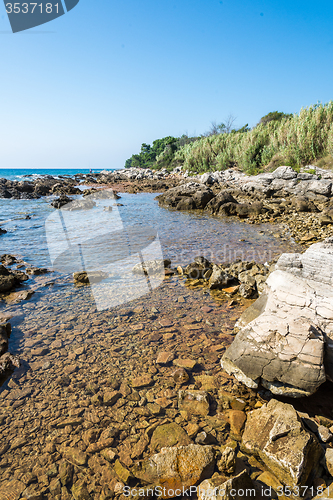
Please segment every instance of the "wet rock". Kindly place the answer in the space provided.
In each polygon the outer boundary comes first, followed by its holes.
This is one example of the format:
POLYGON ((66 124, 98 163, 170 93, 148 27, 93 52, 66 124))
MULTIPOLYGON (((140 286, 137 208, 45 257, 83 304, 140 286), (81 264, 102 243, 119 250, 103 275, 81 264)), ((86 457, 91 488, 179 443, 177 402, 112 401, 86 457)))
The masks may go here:
POLYGON ((177 204, 176 206, 176 210, 194 210, 196 207, 195 201, 192 199, 194 198, 183 196, 177 204))
POLYGON ((142 274, 143 272, 146 274, 154 274, 163 273, 164 275, 164 269, 169 268, 172 262, 168 259, 160 260, 162 259, 156 259, 158 260, 144 261, 143 266, 141 263, 137 264, 133 267, 132 272, 136 274, 142 274))
POLYGON ((26 273, 29 275, 40 275, 45 274, 49 272, 48 269, 44 268, 32 267, 30 267, 26 269, 26 273))
POLYGON ((194 415, 207 416, 209 413, 210 408, 209 399, 208 393, 206 391, 194 390, 180 390, 178 398, 178 406, 179 410, 182 410, 194 415))
POLYGON ((257 293, 256 284, 252 285, 247 283, 241 283, 241 284, 238 289, 238 293, 243 297, 247 299, 249 299, 255 297, 257 293))
POLYGON ((200 279, 205 277, 205 273, 210 270, 212 269, 212 265, 208 260, 201 256, 195 258, 193 263, 190 264, 183 269, 183 273, 189 277, 191 279, 200 279))
POLYGON ((185 358, 177 358, 173 360, 173 365, 177 366, 177 367, 186 369, 187 370, 193 370, 193 369, 196 365, 196 361, 191 359, 185 358))
POLYGON ((212 273, 209 279, 209 288, 212 289, 220 289, 228 287, 232 282, 233 282, 234 278, 225 272, 225 270, 214 264, 213 263, 212 273))
MULTIPOLYGON (((215 463, 215 454, 213 446, 205 446, 190 444, 192 445, 167 448, 163 448, 160 453, 154 455, 135 466, 132 470, 135 477, 147 484, 159 486, 163 488, 175 490, 176 489, 188 488, 196 485, 213 474, 215 463)), ((169 498, 167 495, 162 498, 169 498)))
POLYGON ((158 354, 156 361, 157 364, 161 364, 163 365, 168 364, 172 362, 174 358, 174 353, 172 352, 167 351, 163 351, 158 354))
POLYGON ((298 212, 318 212, 318 209, 314 203, 310 200, 308 198, 299 196, 292 199, 292 201, 291 206, 298 212))
POLYGON ((171 447, 177 445, 181 445, 185 446, 191 443, 191 440, 186 432, 177 423, 171 423, 158 426, 154 431, 151 438, 150 447, 152 451, 159 451, 165 447, 171 447))
POLYGON ((135 378, 131 380, 131 386, 134 388, 140 388, 149 386, 153 384, 153 380, 151 376, 152 375, 144 375, 135 378))
POLYGON ((74 200, 65 195, 61 195, 60 197, 51 202, 51 206, 52 206, 57 209, 59 209, 72 202, 74 200))
POLYGON ((65 459, 69 461, 71 464, 79 466, 84 466, 87 462, 87 456, 84 452, 77 448, 71 447, 64 447, 60 449, 60 452, 65 459))
POLYGON ((228 203, 232 203, 237 204, 236 200, 229 191, 225 190, 221 190, 214 198, 209 201, 205 207, 205 211, 206 210, 214 214, 217 214, 221 206, 226 204, 228 203))
POLYGON ((92 283, 98 283, 108 278, 109 274, 101 271, 90 271, 88 272, 77 272, 73 273, 74 282, 77 283, 87 284, 92 283))
POLYGON ((15 285, 15 278, 13 275, 9 274, 7 275, 0 275, 0 293, 7 292, 11 290, 15 285))
POLYGON ((0 323, 0 356, 6 352, 8 347, 8 341, 11 331, 11 327, 10 323, 6 322, 4 323, 0 323))
POLYGON ((274 475, 286 485, 293 486, 305 484, 311 472, 315 470, 318 465, 322 452, 321 448, 316 438, 305 430, 297 413, 292 406, 272 399, 269 403, 256 410, 248 413, 247 419, 241 445, 243 451, 259 457, 274 475))
POLYGON ((87 484, 85 480, 79 480, 73 485, 71 491, 73 496, 75 500, 91 500, 92 497, 90 495, 87 488, 87 484))
POLYGON ((329 238, 323 242, 315 244, 308 248, 304 254, 283 254, 277 262, 275 271, 270 274, 266 282, 267 290, 267 299, 263 307, 259 307, 261 314, 241 328, 233 343, 224 354, 221 364, 225 370, 250 387, 257 387, 260 382, 273 393, 299 397, 312 394, 326 379, 333 380, 333 329, 332 325, 333 311, 332 305, 333 289, 333 239, 329 238))
POLYGON ((20 367, 20 362, 18 357, 7 352, 1 356, 0 357, 0 376, 1 376, 7 373, 5 372, 11 371, 15 369, 20 367))
POLYGON ((131 473, 127 468, 123 466, 119 460, 120 459, 117 459, 114 465, 114 470, 121 481, 123 481, 124 484, 127 484, 129 479, 131 478, 131 473))
POLYGON ((8 232, 4 229, 3 230, 0 226, 0 235, 5 234, 8 232))
POLYGON ((0 485, 1 497, 2 495, 3 500, 15 500, 21 497, 22 492, 25 490, 25 484, 21 481, 14 479, 10 479, 12 480, 6 480, 1 482, 0 485))
POLYGON ((70 211, 81 210, 90 210, 96 207, 96 202, 90 199, 82 199, 80 200, 75 200, 63 206, 62 205, 62 210, 70 211))
POLYGON ((105 391, 103 395, 103 404, 107 406, 113 406, 118 400, 122 395, 120 392, 116 391, 105 391))
POLYGON ((189 379, 189 375, 188 374, 184 368, 177 368, 172 374, 172 376, 174 380, 176 383, 181 385, 187 383, 189 379))

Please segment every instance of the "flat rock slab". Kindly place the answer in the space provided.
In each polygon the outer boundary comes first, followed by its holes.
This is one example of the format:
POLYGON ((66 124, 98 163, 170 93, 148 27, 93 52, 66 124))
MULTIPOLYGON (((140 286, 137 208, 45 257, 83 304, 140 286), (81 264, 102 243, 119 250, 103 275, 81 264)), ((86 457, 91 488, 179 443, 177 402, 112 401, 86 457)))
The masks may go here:
POLYGON ((317 243, 308 248, 304 254, 283 254, 278 261, 274 272, 270 274, 266 282, 266 293, 241 317, 236 326, 241 327, 234 341, 224 354, 221 363, 224 370, 233 375, 249 387, 258 388, 259 382, 275 394, 297 397, 310 396, 327 379, 333 381, 333 238, 328 238, 323 242, 317 243))

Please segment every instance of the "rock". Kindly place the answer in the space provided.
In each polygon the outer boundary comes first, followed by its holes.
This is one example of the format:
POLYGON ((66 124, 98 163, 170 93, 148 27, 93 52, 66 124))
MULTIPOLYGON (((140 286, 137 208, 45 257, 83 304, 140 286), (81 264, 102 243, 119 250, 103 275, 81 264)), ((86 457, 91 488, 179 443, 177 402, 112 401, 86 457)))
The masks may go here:
POLYGON ((54 208, 59 209, 72 202, 74 200, 65 195, 61 195, 60 197, 52 201, 51 204, 54 208))
POLYGON ((228 445, 228 443, 224 446, 221 449, 221 455, 219 461, 217 462, 217 466, 220 472, 222 473, 233 474, 235 470, 236 464, 236 449, 237 445, 235 441, 233 445, 228 445))
POLYGON ((11 331, 11 327, 10 323, 6 322, 2 323, 0 323, 0 356, 6 352, 8 347, 8 340, 10 336, 11 331))
POLYGON ((301 420, 296 411, 292 406, 272 399, 268 404, 263 405, 260 409, 251 411, 248 415, 242 439, 241 448, 244 452, 259 457, 268 468, 282 483, 291 487, 305 484, 310 474, 317 468, 322 452, 321 448, 315 437, 306 431, 303 426, 301 420))
POLYGON ((69 203, 62 206, 62 210, 66 211, 85 210, 90 210, 96 207, 96 202, 90 199, 83 199, 81 200, 75 200, 69 203))
POLYGON ((213 477, 202 482, 199 486, 198 491, 199 491, 198 500, 242 500, 245 498, 257 498, 255 487, 251 479, 246 471, 242 471, 241 473, 234 477, 222 482, 220 477, 213 477))
POLYGON ((15 285, 15 277, 12 275, 0 275, 0 293, 2 293, 10 291, 15 285))
POLYGON ((287 166, 281 166, 272 172, 271 176, 275 179, 279 179, 288 180, 292 179, 297 178, 297 172, 294 171, 291 167, 287 166))
POLYGON ((108 278, 109 274, 101 271, 90 271, 88 272, 77 272, 73 273, 74 282, 77 283, 87 284, 92 283, 98 283, 108 278))
POLYGON ((318 208, 316 206, 312 201, 305 197, 300 196, 292 199, 292 201, 291 206, 298 212, 318 212, 318 208))
POLYGON ((212 289, 220 289, 228 287, 234 280, 234 278, 228 274, 222 269, 218 266, 214 264, 213 265, 212 273, 209 279, 209 288, 212 289))
POLYGON ((320 214, 318 218, 319 224, 322 226, 326 226, 332 224, 333 224, 333 219, 327 214, 320 214))
POLYGON ((119 478, 123 483, 127 484, 129 480, 131 477, 131 472, 121 464, 121 462, 117 459, 114 465, 114 470, 119 478))
POLYGON ((167 495, 167 490, 186 489, 199 483, 213 474, 215 463, 215 454, 213 446, 204 446, 193 444, 186 446, 182 446, 167 448, 163 448, 160 453, 154 455, 132 468, 134 476, 145 483, 166 488, 166 495, 162 495, 162 498, 172 498, 167 495))
POLYGON ((199 279, 204 278, 206 272, 210 270, 212 268, 212 264, 206 259, 200 256, 195 258, 193 263, 190 264, 183 269, 183 273, 189 277, 191 279, 199 279))
POLYGON ((333 449, 331 448, 327 448, 325 452, 324 463, 325 461, 325 466, 328 472, 332 477, 333 475, 333 449))
POLYGON ((1 356, 0 357, 0 376, 1 376, 7 373, 5 372, 11 371, 15 369, 20 367, 20 362, 18 357, 7 352, 1 356))
POLYGON ((26 273, 30 275, 41 275, 45 274, 49 272, 48 269, 44 268, 32 267, 30 267, 26 269, 26 273))
POLYGON ((79 466, 83 466, 86 464, 87 460, 87 456, 84 452, 77 448, 71 447, 64 447, 60 449, 60 452, 65 459, 69 461, 71 464, 79 466))
POLYGON ((5 234, 8 232, 4 229, 3 230, 0 226, 0 235, 5 234))
POLYGON ((188 435, 177 423, 171 423, 158 426, 153 433, 151 438, 150 447, 152 451, 159 451, 165 447, 171 447, 177 445, 181 445, 185 446, 191 443, 191 440, 188 435))
POLYGON ((247 299, 253 298, 256 294, 257 292, 256 287, 257 286, 246 283, 242 283, 239 287, 238 292, 241 296, 247 299))
POLYGON ((193 415, 199 415, 204 417, 208 415, 210 410, 209 397, 207 391, 193 390, 180 390, 178 398, 178 406, 179 410, 183 410, 193 415))
POLYGON ((185 358, 187 359, 182 358, 178 358, 173 360, 173 364, 178 367, 181 368, 183 368, 189 370, 193 370, 193 369, 196 365, 196 361, 191 359, 185 358))
POLYGON ((111 406, 115 404, 120 397, 122 397, 122 395, 120 392, 116 391, 105 391, 103 395, 103 404, 107 406, 111 406))
POLYGON ((332 434, 328 428, 323 425, 319 425, 317 429, 318 436, 321 441, 325 443, 331 440, 332 438, 332 434))
POLYGON ((137 264, 133 267, 132 272, 135 274, 142 274, 143 272, 150 275, 153 274, 163 273, 164 275, 164 269, 170 267, 171 263, 172 262, 168 259, 161 260, 156 259, 158 260, 144 261, 143 265, 143 267, 141 263, 137 264))
POLYGON ((6 480, 1 482, 0 485, 1 496, 1 500, 15 500, 22 497, 21 496, 22 492, 24 491, 26 487, 24 483, 21 481, 14 479, 10 479, 12 480, 6 480))
POLYGON ((148 386, 152 385, 153 381, 151 375, 144 375, 134 378, 131 382, 131 386, 134 388, 139 388, 148 386))
POLYGON ((250 387, 256 388, 260 382, 273 393, 295 397, 300 397, 313 394, 326 378, 333 381, 333 240, 329 238, 323 242, 312 245, 302 254, 283 254, 277 262, 275 271, 270 274, 266 282, 266 296, 257 308, 262 312, 239 331, 234 341, 226 351, 221 362, 223 368, 250 387))
POLYGON ((217 214, 221 206, 226 204, 228 203, 232 203, 237 204, 237 202, 233 196, 232 197, 231 193, 226 190, 223 190, 219 192, 217 196, 210 200, 205 207, 205 211, 206 210, 214 214, 217 214))
POLYGON ((163 365, 168 364, 172 362, 174 358, 174 356, 173 352, 165 351, 163 351, 159 353, 158 354, 156 361, 157 364, 161 364, 163 365))
POLYGON ((231 438, 236 439, 234 440, 240 441, 245 422, 246 422, 246 415, 243 411, 237 410, 232 410, 229 412, 230 426, 230 434, 231 438))
POLYGON ((176 383, 181 385, 186 383, 189 379, 189 375, 188 374, 184 368, 177 368, 172 374, 172 376, 174 380, 176 383))
POLYGON ((73 496, 75 500, 91 500, 92 497, 90 495, 87 488, 87 484, 85 480, 78 480, 72 487, 71 491, 73 496))

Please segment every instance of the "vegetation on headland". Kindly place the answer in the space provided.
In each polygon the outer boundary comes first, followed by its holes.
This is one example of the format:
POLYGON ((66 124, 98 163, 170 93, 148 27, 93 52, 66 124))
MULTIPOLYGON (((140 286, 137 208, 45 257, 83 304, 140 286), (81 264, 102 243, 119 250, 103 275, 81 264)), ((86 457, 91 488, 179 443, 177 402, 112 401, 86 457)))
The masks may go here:
POLYGON ((125 167, 136 166, 159 169, 165 168, 169 170, 180 165, 191 173, 200 173, 215 170, 224 170, 228 168, 235 167, 250 174, 255 174, 264 170, 271 170, 281 165, 289 165, 296 169, 309 164, 333 167, 333 100, 326 104, 316 104, 303 109, 297 114, 291 115, 275 111, 264 116, 255 127, 251 129, 246 125, 239 129, 233 129, 228 123, 217 125, 213 123, 210 131, 199 137, 188 137, 184 134, 181 138, 167 137, 153 142, 153 147, 143 144, 139 155, 133 155, 126 163, 125 167))

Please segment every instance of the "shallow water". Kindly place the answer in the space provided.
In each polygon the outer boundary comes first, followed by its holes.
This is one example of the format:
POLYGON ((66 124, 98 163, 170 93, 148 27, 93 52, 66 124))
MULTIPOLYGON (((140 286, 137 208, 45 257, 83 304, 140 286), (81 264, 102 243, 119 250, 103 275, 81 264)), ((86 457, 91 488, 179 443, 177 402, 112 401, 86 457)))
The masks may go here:
MULTIPOLYGON (((247 224, 235 218, 221 218, 208 215, 204 212, 181 212, 160 208, 153 193, 131 194, 121 194, 121 207, 114 207, 110 215, 104 212, 103 218, 96 220, 95 235, 99 224, 103 226, 105 217, 116 217, 126 229, 131 226, 142 228, 142 232, 147 236, 147 227, 152 228, 154 234, 158 234, 161 245, 163 257, 171 259, 172 266, 185 265, 198 255, 203 255, 214 262, 230 262, 237 259, 264 262, 272 260, 285 251, 296 251, 300 249, 290 238, 276 238, 280 228, 269 224, 247 224)), ((25 282, 22 288, 32 288, 36 292, 29 301, 14 305, 0 303, 0 309, 14 316, 12 321, 13 331, 10 342, 10 350, 24 356, 25 339, 47 326, 50 321, 54 325, 61 325, 70 311, 76 311, 74 323, 86 314, 98 315, 100 311, 109 309, 111 316, 116 316, 120 305, 131 307, 137 300, 149 307, 153 299, 145 279, 131 282, 131 269, 134 262, 126 260, 128 275, 124 263, 116 263, 114 276, 102 287, 74 287, 71 275, 55 271, 25 282), (103 306, 98 301, 98 294, 106 296, 106 287, 109 295, 118 296, 117 301, 109 299, 103 306)), ((45 231, 45 218, 58 213, 50 205, 52 197, 35 200, 0 200, 0 224, 9 232, 1 237, 1 253, 8 253, 21 256, 29 263, 40 267, 51 267, 45 231), (25 219, 28 214, 32 219, 25 219)), ((181 282, 175 278, 171 280, 156 282, 157 289, 153 292, 156 308, 165 307, 164 302, 171 303, 183 292, 181 282)), ((205 299, 201 292, 187 290, 187 296, 194 295, 198 309, 205 299)), ((49 344, 52 340, 45 337, 44 341, 49 344)), ((79 270, 80 266, 77 262, 77 269, 71 271, 79 270)))
MULTIPOLYGON (((215 262, 229 262, 237 259, 246 260, 255 260, 259 262, 269 261, 284 251, 295 251, 300 248, 290 240, 275 238, 272 233, 279 233, 279 228, 270 224, 250 225, 233 218, 211 216, 202 211, 186 212, 173 211, 159 207, 154 193, 128 194, 124 193, 119 201, 125 206, 113 207, 113 213, 117 211, 122 222, 125 227, 131 226, 142 227, 144 232, 147 225, 159 234, 164 258, 170 258, 173 265, 183 265, 190 262, 196 255, 203 255, 215 262)), ((1 253, 10 253, 19 255, 31 264, 47 267, 51 266, 45 233, 45 220, 55 211, 50 205, 53 197, 47 197, 36 200, 8 200, 0 199, 0 226, 8 231, 6 235, 2 236, 0 242, 1 253), (31 219, 25 220, 26 216, 30 215, 31 219)))

